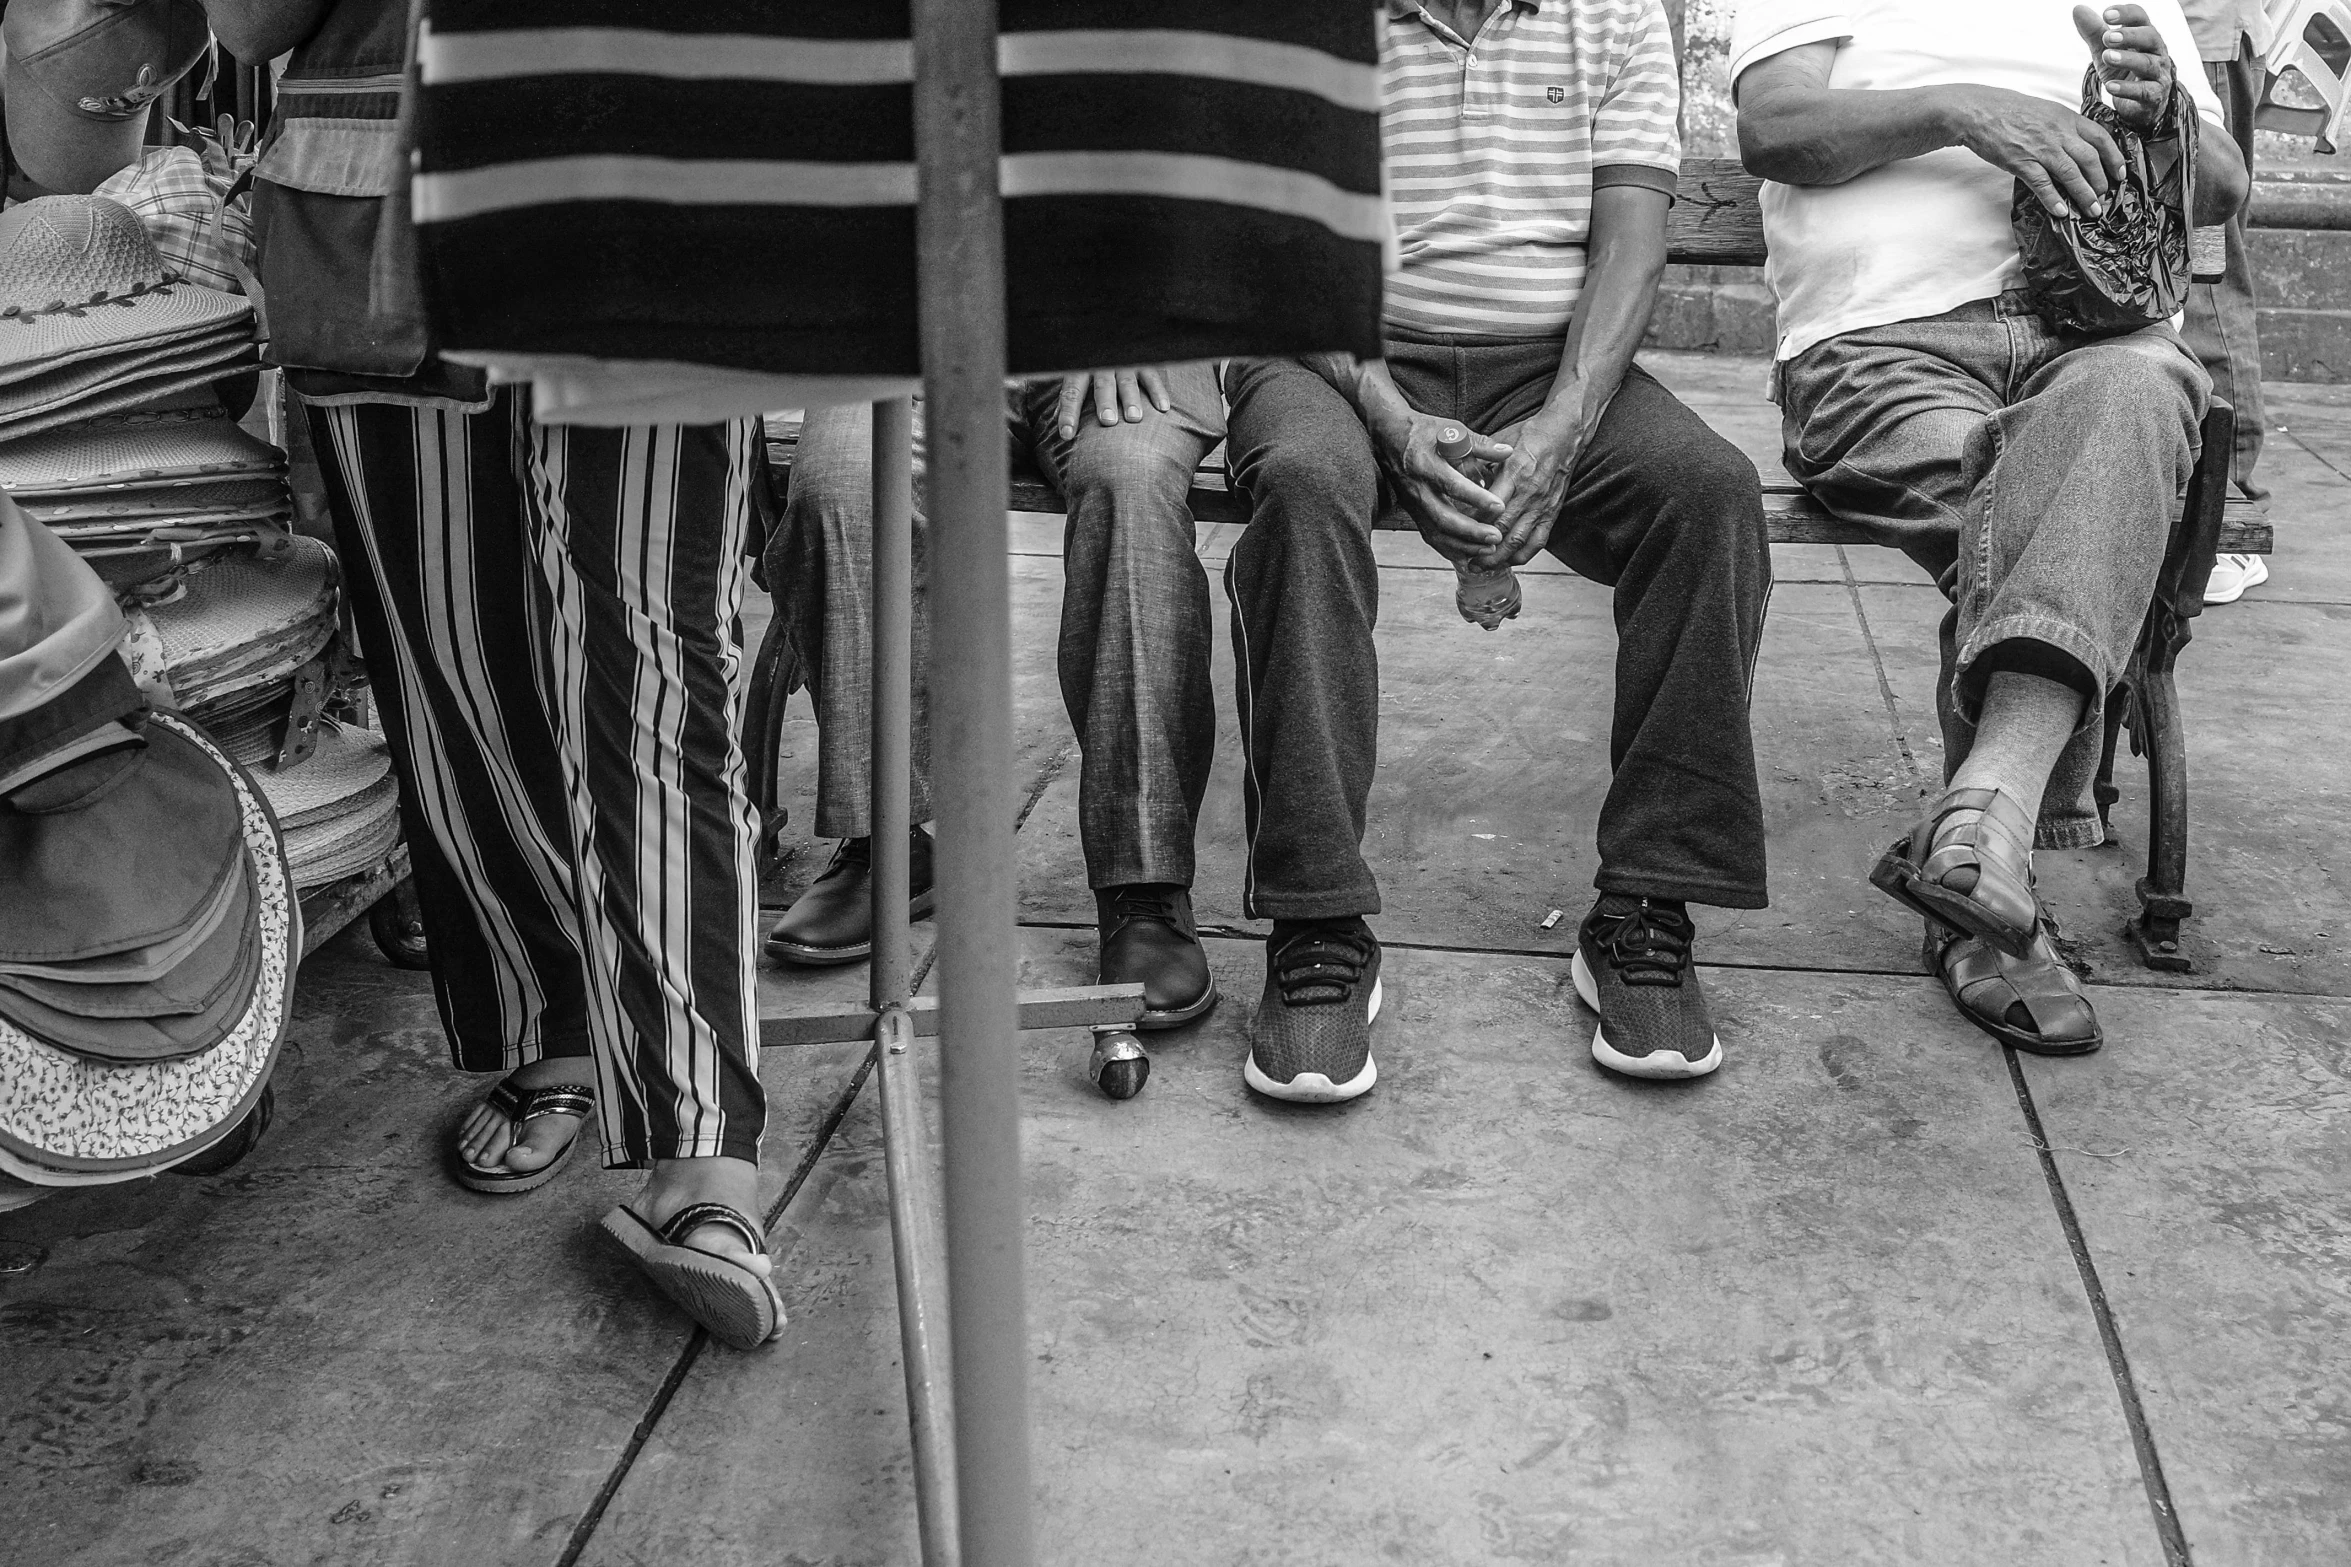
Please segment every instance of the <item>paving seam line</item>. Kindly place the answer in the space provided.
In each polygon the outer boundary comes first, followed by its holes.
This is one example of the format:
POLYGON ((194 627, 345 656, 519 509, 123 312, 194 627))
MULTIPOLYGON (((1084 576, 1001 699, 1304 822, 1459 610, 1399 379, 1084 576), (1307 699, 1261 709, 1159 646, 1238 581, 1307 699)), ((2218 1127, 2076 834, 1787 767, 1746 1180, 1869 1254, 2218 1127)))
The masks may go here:
POLYGON ((2162 1466, 2152 1426, 2145 1411, 2111 1307, 2015 1049, 2003 1045, 2007 1068, 2042 1172, 2088 1300, 2122 1408, 2137 1463, 2167 1567, 2192 1567, 2192 1557, 2162 1466))
MULTIPOLYGON (((2119 992, 2304 1001, 2336 1001, 2351 999, 2351 993, 2325 991, 2315 992, 2244 986, 2178 986, 2108 982, 2085 977, 2085 987, 2119 992)), ((1693 965, 1699 969, 1738 972, 1803 974, 1843 977, 1874 977, 1930 981, 1936 977, 1916 968, 1832 967, 1794 963, 1699 960, 1693 965)), ((1464 946, 1445 943, 1382 939, 1382 949, 1475 957, 1498 957, 1568 961, 1575 949, 1464 946)), ((1268 938, 1259 932, 1211 923, 1198 927, 1203 939, 1261 943, 1268 938)), ((1018 921, 1020 929, 1076 932, 1096 930, 1093 922, 1029 918, 1018 921)))
POLYGON ((1845 587, 1867 649, 1896 744, 1914 779, 1925 781, 1925 775, 1907 739, 1897 701, 1859 591, 1859 583, 1854 572, 1847 546, 1837 545, 1836 552, 1845 587))
MULTIPOLYGON (((697 1326, 636 1424, 626 1444, 586 1510, 576 1522, 554 1567, 576 1567, 611 1503, 633 1469, 635 1461, 708 1344, 708 1332, 697 1326)), ((834 1101, 775 1202, 762 1215, 762 1233, 772 1231, 835 1136, 878 1063, 870 1048, 850 1081, 834 1101)), ((1077 746, 1073 738, 1055 749, 1032 782, 1015 821, 1015 834, 1022 829, 1053 783, 1066 768, 1077 746)), ((936 941, 919 956, 911 974, 910 991, 919 994, 936 956, 936 941)))
MULTIPOLYGON (((586 1549, 609 1506, 632 1471, 634 1463, 710 1341, 708 1331, 697 1325, 635 1426, 627 1442, 590 1503, 572 1529, 554 1567, 574 1567, 586 1549)), ((876 1060, 870 1048, 848 1085, 838 1095, 775 1203, 762 1215, 762 1232, 771 1230, 812 1171, 874 1069, 876 1060)))

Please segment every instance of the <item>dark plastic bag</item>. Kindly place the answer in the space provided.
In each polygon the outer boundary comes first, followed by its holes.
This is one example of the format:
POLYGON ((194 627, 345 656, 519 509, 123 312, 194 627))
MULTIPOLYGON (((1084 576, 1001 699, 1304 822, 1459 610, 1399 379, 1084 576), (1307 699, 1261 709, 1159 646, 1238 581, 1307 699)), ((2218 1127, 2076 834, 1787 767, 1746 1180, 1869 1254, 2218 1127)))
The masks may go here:
POLYGON ((2018 182, 2012 207, 2012 228, 2024 263, 2024 286, 2042 317, 2060 331, 2089 336, 2115 335, 2169 319, 2184 307, 2193 272, 2190 247, 2198 117, 2186 90, 2176 83, 2165 116, 2151 136, 2129 128, 2102 98, 2095 65, 2085 73, 2082 114, 2106 129, 2124 155, 2124 179, 2110 190, 2101 217, 2053 219, 2026 186, 2018 182))

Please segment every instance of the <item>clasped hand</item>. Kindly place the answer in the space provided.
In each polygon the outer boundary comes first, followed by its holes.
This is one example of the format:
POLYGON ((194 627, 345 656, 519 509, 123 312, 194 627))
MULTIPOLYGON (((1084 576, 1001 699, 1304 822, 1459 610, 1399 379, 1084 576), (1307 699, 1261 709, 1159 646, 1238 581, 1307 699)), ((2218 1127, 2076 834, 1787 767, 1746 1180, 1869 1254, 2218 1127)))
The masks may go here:
POLYGON ((1515 443, 1506 444, 1474 431, 1468 457, 1486 468, 1482 485, 1437 453, 1437 433, 1448 421, 1413 410, 1380 424, 1373 432, 1379 459, 1424 539, 1449 559, 1487 567, 1524 564, 1543 548, 1563 502, 1578 441, 1560 419, 1541 414, 1521 425, 1515 443))

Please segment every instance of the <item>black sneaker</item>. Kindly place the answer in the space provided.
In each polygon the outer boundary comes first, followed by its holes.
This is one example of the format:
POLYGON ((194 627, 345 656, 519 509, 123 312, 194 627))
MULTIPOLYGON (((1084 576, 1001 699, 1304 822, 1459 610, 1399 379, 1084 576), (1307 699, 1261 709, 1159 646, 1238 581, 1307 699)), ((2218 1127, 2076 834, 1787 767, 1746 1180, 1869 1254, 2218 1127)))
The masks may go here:
POLYGON ((1622 1075, 1653 1079, 1684 1079, 1707 1075, 1721 1066, 1722 1054, 1691 959, 1694 926, 1679 901, 1603 894, 1581 926, 1571 970, 1576 993, 1599 1017, 1591 1052, 1597 1063, 1622 1075))
POLYGON ((1174 1028, 1202 1016, 1216 1004, 1219 996, 1197 933, 1188 887, 1174 884, 1134 884, 1097 890, 1100 983, 1140 982, 1145 986, 1144 1010, 1136 1028, 1146 1031, 1174 1028))
POLYGON ((1268 944, 1265 990, 1251 1026, 1251 1048, 1243 1074, 1248 1087, 1272 1097, 1303 1103, 1334 1103, 1357 1097, 1373 1088, 1378 1073, 1371 1055, 1371 1026, 1381 1006, 1380 945, 1360 916, 1320 921, 1277 921, 1268 944))

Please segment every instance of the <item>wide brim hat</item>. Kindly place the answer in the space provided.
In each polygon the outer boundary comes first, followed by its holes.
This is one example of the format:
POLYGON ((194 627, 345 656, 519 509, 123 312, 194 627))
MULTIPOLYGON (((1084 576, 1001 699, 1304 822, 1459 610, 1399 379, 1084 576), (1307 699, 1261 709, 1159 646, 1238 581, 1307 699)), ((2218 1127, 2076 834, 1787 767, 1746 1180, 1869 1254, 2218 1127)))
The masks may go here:
POLYGON ((323 650, 336 629, 339 580, 332 551, 318 540, 296 534, 280 556, 220 560, 188 579, 186 593, 176 601, 129 612, 126 648, 134 674, 144 686, 164 685, 184 708, 196 709, 240 691, 285 681, 323 650))
POLYGON ((249 330, 255 314, 249 299, 187 282, 170 270, 137 215, 120 203, 91 196, 53 196, 22 202, 0 213, 0 370, 67 363, 97 347, 172 340, 242 326, 249 330))
POLYGON ((208 20, 197 0, 12 0, 6 11, 5 109, 12 156, 34 181, 51 190, 88 190, 137 158, 150 105, 204 58, 212 40, 208 20))
POLYGON ((97 523, 156 522, 165 519, 200 521, 236 520, 290 511, 290 494, 283 479, 264 476, 194 483, 89 490, 70 497, 15 497, 25 514, 56 530, 68 525, 97 523))
POLYGON ((283 474, 288 466, 282 450, 249 434, 221 408, 156 410, 111 415, 0 445, 0 488, 21 501, 56 499, 127 488, 194 484, 247 475, 283 474))
POLYGON ((191 743, 233 793, 243 855, 251 873, 259 965, 249 1000, 214 1046, 184 1059, 123 1064, 98 1061, 43 1042, 0 1017, 0 1172, 38 1186, 94 1185, 134 1178, 191 1160, 231 1134, 261 1098, 285 1034, 301 946, 300 910, 275 824, 257 787, 194 726, 176 715, 157 713, 147 722, 191 743))
POLYGON ((288 534, 271 521, 255 521, 193 527, 180 526, 73 540, 74 552, 91 566, 117 598, 140 606, 170 603, 182 595, 189 575, 224 558, 268 554, 283 547, 288 534))
POLYGON ((45 358, 22 358, 8 351, 17 346, 0 333, 0 395, 13 396, 12 388, 37 382, 51 385, 70 384, 65 373, 75 372, 71 382, 100 383, 110 379, 120 379, 171 352, 183 352, 219 339, 234 341, 254 336, 254 319, 248 317, 181 321, 131 339, 102 339, 85 342, 45 358))
MULTIPOLYGON (((240 328, 153 348, 131 344, 118 356, 76 364, 0 388, 0 438, 9 439, 150 402, 168 393, 219 381, 258 365, 258 345, 240 328)), ((0 341, 4 341, 6 328, 0 325, 0 341)))

